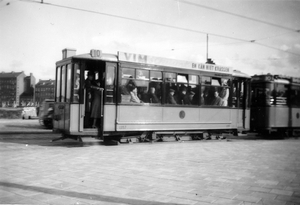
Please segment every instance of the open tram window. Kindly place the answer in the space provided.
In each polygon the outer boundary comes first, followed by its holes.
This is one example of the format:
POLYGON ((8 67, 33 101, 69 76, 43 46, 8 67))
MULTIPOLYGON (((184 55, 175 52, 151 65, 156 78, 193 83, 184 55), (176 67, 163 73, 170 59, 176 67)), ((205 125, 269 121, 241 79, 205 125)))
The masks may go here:
POLYGON ((149 94, 149 103, 154 104, 159 104, 161 103, 162 89, 162 72, 160 71, 150 71, 150 76, 149 91, 148 96, 149 94))
POLYGON ((228 106, 229 97, 230 91, 229 92, 230 87, 230 83, 229 85, 230 80, 225 78, 210 77, 206 76, 201 76, 201 92, 200 103, 201 105, 222 106, 228 106))
POLYGON ((179 91, 177 88, 176 77, 176 73, 172 73, 166 72, 165 74, 164 72, 165 89, 166 90, 165 95, 165 104, 177 105, 176 95, 178 95, 179 91))
POLYGON ((137 104, 141 105, 151 103, 160 103, 160 99, 157 95, 159 94, 161 87, 161 81, 162 75, 157 71, 152 73, 150 78, 150 71, 145 69, 122 68, 122 79, 120 88, 121 98, 118 102, 125 103, 137 104), (155 95, 157 98, 154 98, 155 95))

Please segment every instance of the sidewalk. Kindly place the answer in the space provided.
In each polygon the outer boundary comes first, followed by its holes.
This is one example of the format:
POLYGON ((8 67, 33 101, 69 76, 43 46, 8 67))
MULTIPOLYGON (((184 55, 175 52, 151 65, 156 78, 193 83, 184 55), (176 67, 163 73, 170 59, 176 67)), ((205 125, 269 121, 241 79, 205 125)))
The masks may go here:
POLYGON ((46 133, 50 133, 53 131, 49 129, 47 129, 43 126, 39 124, 39 122, 38 118, 34 118, 36 119, 0 119, 0 134, 11 134, 34 133, 39 133, 41 134, 46 133))
POLYGON ((0 204, 81 204, 118 205, 130 204, 139 205, 146 204, 161 205, 178 204, 205 205, 220 204, 241 205, 258 204, 283 205, 300 204, 300 140, 293 139, 281 140, 223 140, 144 143, 135 144, 122 144, 118 146, 102 146, 98 141, 91 138, 86 138, 83 143, 71 140, 51 142, 52 134, 13 134, 2 134, 0 141, 0 204))

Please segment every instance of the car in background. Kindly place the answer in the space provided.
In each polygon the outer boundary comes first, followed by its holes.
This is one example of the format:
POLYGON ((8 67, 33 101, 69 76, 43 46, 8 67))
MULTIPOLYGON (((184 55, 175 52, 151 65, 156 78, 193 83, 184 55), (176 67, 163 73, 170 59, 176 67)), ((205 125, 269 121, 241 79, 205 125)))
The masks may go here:
POLYGON ((29 119, 36 118, 37 116, 37 112, 36 107, 23 107, 22 114, 22 119, 29 119))
POLYGON ((53 127, 53 123, 54 105, 54 100, 52 99, 48 99, 44 100, 40 107, 39 112, 39 123, 47 128, 52 129, 53 127))

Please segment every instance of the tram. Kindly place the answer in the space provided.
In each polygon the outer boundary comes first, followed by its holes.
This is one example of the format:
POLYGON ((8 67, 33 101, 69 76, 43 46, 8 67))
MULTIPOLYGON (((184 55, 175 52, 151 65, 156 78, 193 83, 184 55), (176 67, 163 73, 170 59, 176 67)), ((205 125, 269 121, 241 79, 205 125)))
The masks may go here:
POLYGON ((250 76, 241 72, 228 67, 211 64, 189 62, 145 55, 122 52, 115 54, 107 54, 99 50, 92 50, 87 54, 76 55, 76 49, 64 49, 62 53, 63 59, 56 63, 56 78, 53 129, 63 134, 63 138, 72 136, 79 140, 81 136, 93 136, 106 141, 128 139, 128 136, 137 135, 139 140, 148 139, 153 140, 162 139, 161 136, 173 136, 177 139, 181 136, 186 136, 196 139, 216 133, 229 132, 236 133, 241 130, 250 130, 250 76))
POLYGON ((300 130, 300 78, 277 75, 265 74, 267 75, 258 75, 252 76, 251 81, 251 93, 252 97, 251 108, 251 121, 250 125, 252 130, 256 132, 260 132, 266 134, 275 133, 282 137, 286 135, 293 136, 294 132, 300 130))

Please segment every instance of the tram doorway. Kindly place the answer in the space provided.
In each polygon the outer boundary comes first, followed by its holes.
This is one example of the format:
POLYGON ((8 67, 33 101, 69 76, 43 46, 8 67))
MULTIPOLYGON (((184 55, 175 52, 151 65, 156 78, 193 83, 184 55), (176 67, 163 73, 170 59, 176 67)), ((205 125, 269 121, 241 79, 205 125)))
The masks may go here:
POLYGON ((103 126, 103 98, 105 78, 105 62, 99 61, 95 62, 91 61, 85 61, 81 66, 82 75, 84 80, 83 91, 84 89, 84 98, 83 103, 80 107, 81 111, 79 112, 84 115, 81 118, 81 127, 85 130, 95 130, 95 131, 103 126))

